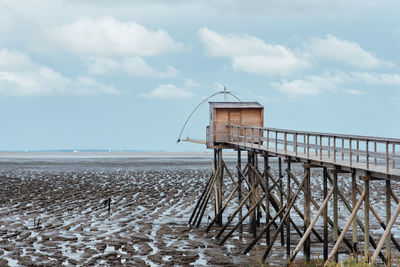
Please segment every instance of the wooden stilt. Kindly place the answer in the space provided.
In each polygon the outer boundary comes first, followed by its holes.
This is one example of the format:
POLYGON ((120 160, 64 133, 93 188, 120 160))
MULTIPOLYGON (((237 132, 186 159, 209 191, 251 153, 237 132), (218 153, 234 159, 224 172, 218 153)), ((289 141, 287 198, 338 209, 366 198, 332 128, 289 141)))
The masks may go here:
MULTIPOLYGON (((278 167, 279 183, 279 187, 282 188, 283 188, 283 183, 282 166, 282 158, 279 157, 278 162, 278 167)), ((281 246, 284 246, 284 228, 282 228, 281 233, 281 246)), ((279 190, 280 203, 283 203, 284 199, 281 190, 279 190)), ((281 218, 282 220, 282 215, 281 218)))
MULTIPOLYGON (((254 187, 255 182, 254 175, 254 171, 251 169, 249 169, 248 178, 250 184, 252 188, 252 194, 250 198, 250 207, 253 207, 257 201, 256 200, 256 193, 254 187)), ((250 219, 250 233, 252 233, 254 237, 257 235, 256 232, 256 215, 255 208, 254 208, 249 217, 250 219)), ((248 152, 248 160, 249 164, 254 166, 254 155, 252 152, 248 152)))
MULTIPOLYGON (((324 260, 327 260, 328 256, 328 228, 327 224, 328 218, 328 206, 329 202, 328 202, 325 207, 323 213, 323 244, 324 242, 323 249, 323 256, 324 260)), ((323 183, 324 199, 328 198, 327 197, 327 169, 325 166, 323 169, 323 183)))
MULTIPOLYGON (((287 258, 291 257, 290 256, 290 233, 290 212, 288 212, 286 223, 286 250, 287 258)), ((287 177, 287 185, 286 183, 287 190, 287 194, 286 192, 287 198, 287 203, 289 203, 291 198, 291 190, 290 177, 289 173, 291 169, 291 164, 289 160, 287 163, 287 168, 288 172, 287 177)), ((299 186, 300 189, 303 186, 299 186)), ((283 222, 282 220, 282 224, 283 226, 283 222)))
POLYGON ((369 209, 370 211, 369 204, 369 180, 365 180, 364 183, 365 200, 364 203, 364 223, 365 227, 364 236, 364 255, 368 260, 369 256, 369 244, 370 246, 369 237, 369 209))
MULTIPOLYGON (((353 248, 353 255, 355 255, 355 257, 358 257, 357 248, 358 239, 357 236, 357 221, 355 220, 353 220, 352 236, 353 248)), ((356 174, 356 173, 355 169, 352 173, 352 208, 354 209, 355 206, 357 202, 356 198, 357 194, 356 174)))
MULTIPOLYGON (((390 220, 391 216, 391 182, 390 180, 386 180, 385 188, 386 202, 386 222, 388 234, 388 238, 386 240, 386 257, 390 263, 391 255, 391 239, 394 239, 392 235, 391 234, 391 227, 389 227, 390 220)), ((397 246, 396 242, 394 242, 396 246, 397 246)), ((378 250, 379 245, 379 243, 377 248, 378 250)), ((396 248, 400 249, 399 247, 396 248)))
MULTIPOLYGON (((269 178, 269 174, 268 176, 269 168, 269 159, 268 155, 265 155, 264 158, 264 169, 265 189, 265 208, 266 206, 265 213, 266 213, 265 220, 266 218, 265 224, 268 225, 270 225, 269 224, 270 212, 269 197, 270 197, 269 178)), ((266 231, 266 244, 269 245, 270 243, 270 227, 268 226, 267 230, 266 231)))
POLYGON ((222 159, 222 149, 218 149, 218 166, 220 167, 220 171, 218 176, 217 177, 217 184, 216 182, 217 190, 217 202, 216 204, 218 208, 217 207, 216 221, 217 225, 221 227, 223 222, 222 221, 223 216, 222 212, 218 212, 222 209, 222 201, 223 195, 222 191, 223 181, 223 171, 224 169, 222 167, 223 162, 222 159), (218 217, 217 215, 218 213, 218 217))
MULTIPOLYGON (((338 178, 337 173, 335 170, 333 173, 333 184, 334 192, 333 211, 333 218, 334 216, 333 223, 333 239, 335 243, 337 242, 338 238, 338 178)), ((334 256, 334 261, 337 262, 338 260, 338 254, 336 249, 334 256)))
MULTIPOLYGON (((297 213, 300 217, 300 218, 304 220, 304 215, 296 205, 294 203, 293 208, 297 213)), ((316 230, 312 229, 312 232, 320 242, 323 242, 323 240, 316 230)), ((283 196, 285 197, 287 201, 290 201, 287 196, 283 189, 278 187, 278 188, 283 196)), ((291 224, 295 229, 298 233, 300 231, 297 226, 296 226, 292 220, 291 218, 290 220, 291 224)), ((297 185, 299 186, 300 184, 295 177, 295 176, 290 173, 291 178, 294 179, 294 178, 297 180, 294 180, 297 185)), ((275 182, 274 178, 270 177, 271 181, 274 182, 275 182)), ((303 234, 304 233, 300 232, 300 237, 304 236, 303 235, 303 234)))
MULTIPOLYGON (((310 180, 311 172, 310 168, 306 168, 305 171, 306 175, 304 187, 304 232, 305 234, 310 225, 310 219, 311 189, 311 182, 310 180)), ((307 264, 310 260, 310 249, 311 243, 310 236, 308 235, 307 234, 304 243, 304 257, 307 264)))
MULTIPOLYGON (((242 172, 238 171, 238 203, 241 203, 242 199, 242 178, 241 173, 242 172)), ((237 163, 237 167, 240 171, 241 169, 241 150, 238 150, 237 163)), ((239 213, 239 220, 241 220, 242 216, 242 209, 240 206, 239 213)), ((241 223, 239 230, 240 233, 243 233, 243 226, 241 223)), ((242 238, 242 235, 240 235, 240 238, 242 238)))
POLYGON ((387 225, 387 227, 380 241, 379 242, 377 247, 371 259, 371 263, 374 264, 385 242, 388 237, 389 237, 391 229, 393 226, 400 212, 400 205, 399 203, 393 215, 387 225))
POLYGON ((355 219, 357 212, 359 209, 366 196, 366 192, 364 191, 353 210, 350 216, 350 218, 346 224, 343 230, 335 243, 335 245, 330 254, 324 266, 327 266, 332 259, 337 255, 337 252, 342 241, 353 220, 355 219))
POLYGON ((264 198, 260 198, 248 211, 244 216, 233 228, 225 237, 221 240, 220 245, 223 245, 225 241, 229 238, 245 219, 252 214, 264 198))
POLYGON ((303 245, 309 237, 310 234, 317 221, 321 214, 322 213, 323 213, 333 193, 333 188, 332 188, 325 198, 320 208, 312 222, 306 230, 302 238, 292 254, 290 258, 290 262, 292 262, 295 258, 297 254, 300 250, 303 245))
MULTIPOLYGON (((338 193, 340 197, 347 209, 351 212, 352 212, 352 208, 348 201, 341 191, 339 189, 338 193)), ((364 225, 358 217, 356 216, 357 223, 358 225, 361 229, 364 234, 365 232, 365 227, 364 225)), ((372 246, 375 250, 376 247, 376 244, 373 238, 369 234, 369 241, 372 246)), ((353 245, 349 243, 346 243, 346 239, 344 239, 344 241, 350 249, 352 252, 353 250, 353 245)), ((382 261, 386 262, 386 260, 383 254, 381 252, 379 255, 382 260, 382 261)), ((333 185, 333 180, 328 174, 328 179, 333 185)), ((340 235, 340 230, 339 233, 340 235)))
MULTIPOLYGON (((280 229, 284 226, 284 221, 288 218, 291 208, 293 205, 304 185, 305 181, 305 176, 304 176, 301 184, 292 198, 290 202, 288 202, 284 205, 282 207, 272 220, 272 221, 276 220, 282 212, 286 209, 286 211, 283 217, 283 219, 280 223, 272 238, 271 242, 268 246, 266 253, 264 254, 263 261, 265 261, 265 259, 277 238, 280 233, 280 229)), ((265 232, 267 228, 266 226, 261 232, 252 242, 246 249, 243 253, 246 254, 250 251, 255 244, 260 240, 262 236, 265 232)))
MULTIPOLYGON (((279 230, 283 227, 284 223, 284 221, 288 218, 292 207, 298 196, 304 185, 306 178, 305 176, 302 181, 301 185, 296 191, 296 192, 291 199, 290 203, 287 205, 286 212, 283 218, 283 220, 280 224, 276 232, 272 238, 270 245, 267 248, 262 258, 262 262, 264 262, 270 251, 279 233, 279 230)), ((286 221, 288 225, 289 225, 288 221, 286 221)), ((289 255, 288 259, 290 257, 290 253, 289 255)), ((290 250, 290 245, 289 248, 290 250)))
POLYGON ((208 180, 207 179, 206 185, 203 190, 200 197, 197 202, 195 207, 188 222, 188 224, 191 224, 192 221, 194 216, 195 215, 200 204, 200 203, 204 197, 206 192, 207 191, 211 181, 213 179, 214 175, 214 173, 212 173, 212 174, 208 180))

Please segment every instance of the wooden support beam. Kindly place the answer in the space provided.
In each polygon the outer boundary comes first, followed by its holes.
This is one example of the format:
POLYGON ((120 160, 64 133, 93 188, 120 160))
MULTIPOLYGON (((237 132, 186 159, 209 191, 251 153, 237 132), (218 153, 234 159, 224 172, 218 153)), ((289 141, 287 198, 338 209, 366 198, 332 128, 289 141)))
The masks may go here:
POLYGON ((294 260, 297 254, 300 250, 303 245, 309 237, 310 234, 317 221, 321 214, 325 209, 333 193, 334 189, 332 188, 329 192, 327 196, 325 198, 321 206, 312 222, 308 227, 305 232, 302 238, 296 247, 292 254, 290 258, 290 263, 294 260))
MULTIPOLYGON (((334 216, 333 225, 333 238, 334 242, 337 242, 338 238, 338 194, 339 190, 338 189, 338 178, 337 173, 335 170, 333 173, 333 184, 334 192, 333 211, 333 218, 334 216)), ((333 256, 336 263, 338 260, 338 255, 337 250, 336 250, 333 256)), ((329 256, 328 259, 329 261, 329 256)))
POLYGON ((202 204, 198 214, 196 215, 194 223, 196 223, 197 216, 198 218, 196 226, 197 229, 199 227, 203 216, 208 203, 210 197, 212 192, 211 188, 215 185, 218 176, 220 171, 221 171, 221 167, 219 167, 216 172, 215 175, 214 179, 212 183, 209 188, 208 193, 202 204))
MULTIPOLYGON (((284 216, 283 220, 280 224, 272 239, 270 244, 267 248, 262 258, 262 262, 265 262, 265 260, 269 253, 279 233, 280 228, 282 228, 284 224, 284 220, 286 220, 289 216, 291 209, 297 198, 299 194, 303 188, 306 178, 307 177, 304 177, 301 184, 296 191, 291 200, 287 206, 286 212, 284 216)), ((289 256, 290 258, 290 253, 289 256)))
MULTIPOLYGON (((242 179, 241 173, 242 172, 238 171, 238 203, 241 203, 242 199, 242 183, 243 177, 242 179)), ((241 169, 241 151, 239 148, 238 152, 237 161, 237 167, 240 171, 241 169)), ((240 206, 239 213, 239 221, 242 217, 242 209, 240 206)), ((239 233, 243 233, 243 225, 240 225, 239 233)), ((242 238, 242 236, 239 237, 242 238)))
POLYGON ((198 200, 194 209, 188 222, 188 224, 191 224, 192 221, 194 216, 195 215, 200 204, 200 203, 205 195, 207 190, 208 190, 209 185, 212 180, 214 176, 214 173, 212 173, 209 179, 208 179, 204 188, 199 199, 198 200))
MULTIPOLYGON (((290 243, 291 245, 290 236, 291 236, 290 229, 290 210, 287 211, 289 211, 287 215, 286 224, 286 252, 287 258, 289 258, 291 253, 290 250, 291 250, 290 243)), ((291 164, 289 160, 287 163, 287 182, 286 186, 287 190, 286 197, 287 195, 287 203, 289 203, 291 198, 291 181, 290 176, 291 164)), ((304 186, 302 185, 298 187, 301 189, 304 186)), ((282 227, 281 227, 283 230, 283 223, 282 221, 282 227)), ((305 178, 304 176, 303 180, 303 182, 305 178)))
MULTIPOLYGON (((388 203, 386 203, 386 212, 388 212, 387 209, 389 209, 389 216, 386 216, 386 219, 387 223, 385 224, 381 218, 378 213, 372 205, 370 205, 370 209, 373 214, 376 218, 378 222, 384 230, 386 230, 386 226, 391 217, 390 212, 390 206, 389 207, 387 205, 388 203)), ((393 235, 390 235, 391 238, 389 239, 389 248, 391 244, 390 241, 391 240, 398 250, 400 251, 400 245, 397 241, 393 235)), ((360 187, 358 186, 357 185, 357 190, 360 195, 362 191, 360 187)), ((389 189, 389 202, 388 200, 389 204, 390 205, 390 199, 391 201, 390 194, 390 186, 389 189)), ((388 179, 389 183, 391 182, 388 179)))
MULTIPOLYGON (((390 196, 391 188, 391 182, 390 180, 386 180, 385 186, 386 206, 386 225, 389 225, 391 216, 391 194, 390 196)), ((389 227, 388 232, 389 232, 388 235, 389 236, 386 240, 386 257, 389 261, 391 258, 391 239, 395 241, 393 242, 397 248, 398 249, 400 249, 396 243, 396 241, 391 233, 391 229, 389 227)), ((393 145, 393 152, 395 150, 393 145)), ((378 246, 379 248, 379 243, 378 246)))
POLYGON ((335 243, 334 247, 331 252, 329 256, 327 261, 325 262, 324 266, 328 266, 329 264, 335 256, 343 239, 353 220, 355 219, 357 212, 359 209, 366 195, 366 192, 364 191, 353 210, 350 216, 350 218, 347 222, 342 232, 335 243))
POLYGON ((377 247, 371 259, 371 264, 374 264, 385 242, 388 237, 389 237, 391 229, 393 226, 400 212, 400 204, 398 204, 396 209, 388 224, 386 229, 382 237, 379 242, 377 247))
MULTIPOLYGON (((357 234, 357 221, 355 220, 353 220, 352 236, 353 246, 353 255, 357 255, 355 256, 358 257, 357 248, 358 241, 357 234)), ((355 206, 357 202, 356 195, 357 197, 357 190, 356 177, 356 173, 357 172, 353 171, 352 176, 352 208, 354 209, 355 206)))
POLYGON ((251 216, 251 215, 264 198, 262 197, 255 203, 254 204, 243 217, 233 228, 225 237, 221 240, 220 245, 223 245, 224 243, 234 232, 243 222, 247 217, 251 216))
POLYGON ((226 208, 236 192, 238 188, 238 183, 234 188, 233 190, 228 197, 226 201, 221 208, 218 214, 216 215, 207 228, 206 231, 207 232, 209 231, 216 221, 216 217, 217 218, 222 215, 222 214, 226 208))
MULTIPOLYGON (((239 205, 234 212, 229 218, 225 225, 223 227, 215 237, 217 239, 219 239, 223 233, 227 228, 242 207, 249 198, 251 196, 251 192, 248 192, 245 197, 239 205)), ((242 219, 240 221, 244 220, 244 217, 242 217, 242 219)))
MULTIPOLYGON (((346 207, 351 213, 353 209, 352 208, 348 201, 341 191, 339 189, 338 193, 340 197, 341 201, 342 200, 346 207)), ((365 229, 364 225, 358 217, 356 216, 357 223, 358 225, 361 229, 363 233, 365 233, 365 229)), ((376 244, 372 236, 369 236, 369 240, 370 244, 374 247, 374 249, 376 248, 376 244)), ((353 251, 353 247, 352 244, 348 243, 346 243, 346 239, 344 239, 344 241, 350 249, 352 251, 353 251)), ((381 252, 379 255, 382 260, 382 261, 386 262, 386 260, 383 254, 381 252)), ((328 180, 329 180, 331 184, 333 184, 333 180, 328 174, 328 180)), ((340 235, 340 230, 339 233, 340 235)))
MULTIPOLYGON (((264 155, 264 170, 265 190, 265 208, 266 206, 265 213, 266 213, 265 220, 266 218, 265 224, 268 225, 270 220, 269 221, 270 215, 270 210, 269 199, 270 195, 269 180, 268 171, 269 173, 269 158, 267 154, 265 157, 264 155)), ((269 245, 270 241, 270 227, 268 226, 266 233, 266 244, 269 245)))
MULTIPOLYGON (((264 262, 267 255, 272 247, 275 241, 280 233, 280 229, 284 226, 284 222, 287 218, 293 205, 299 194, 301 190, 304 185, 305 179, 305 175, 302 180, 301 186, 299 187, 294 195, 291 199, 291 201, 284 205, 282 207, 279 211, 274 217, 273 220, 277 220, 276 219, 285 209, 286 207, 286 211, 283 217, 283 219, 279 225, 277 230, 275 231, 274 235, 271 240, 271 242, 268 247, 266 252, 268 252, 268 253, 264 254, 263 261, 264 262)), ((265 232, 267 228, 268 227, 264 227, 264 228, 261 232, 252 242, 246 249, 243 253, 243 254, 247 254, 252 248, 261 238, 262 236, 265 232)))
POLYGON ((369 224, 369 213, 370 209, 369 194, 369 180, 365 180, 364 183, 365 200, 364 201, 364 223, 365 227, 364 236, 364 255, 368 260, 369 256, 369 244, 370 246, 369 237, 369 229, 370 231, 369 224))
MULTIPOLYGON (((310 179, 311 175, 311 171, 309 168, 305 168, 307 169, 304 169, 306 176, 305 182, 304 185, 304 232, 306 233, 307 230, 310 225, 310 217, 311 211, 310 213, 311 203, 311 183, 310 179)), ((304 257, 306 262, 309 263, 310 261, 310 257, 311 241, 309 235, 307 235, 305 240, 304 243, 304 257)))
MULTIPOLYGON (((323 256, 324 260, 327 260, 328 256, 328 245, 329 239, 328 232, 328 228, 327 224, 328 220, 328 202, 325 207, 323 211, 323 256)), ((327 169, 325 166, 323 169, 323 191, 324 199, 327 199, 327 193, 328 195, 327 188, 328 190, 327 183, 327 169)), ((332 189, 332 194, 333 192, 333 187, 332 189)))
MULTIPOLYGON (((304 220, 304 215, 296 205, 294 203, 293 208, 295 210, 302 220, 304 220)), ((319 241, 319 242, 323 242, 323 240, 316 230, 312 229, 312 232, 319 241)), ((294 223, 292 219, 290 219, 290 221, 293 227, 295 228, 296 232, 300 233, 300 237, 304 236, 303 235, 303 233, 299 231, 297 226, 294 223)), ((286 196, 288 195, 284 192, 283 188, 278 187, 278 191, 279 189, 283 197, 285 197, 288 202, 291 200, 286 196)), ((270 176, 271 181, 276 182, 272 176, 270 176)), ((300 184, 298 181, 297 185, 299 186, 300 184)), ((291 177, 293 177, 293 174, 290 174, 291 177)), ((282 201, 281 203, 283 203, 282 201)), ((297 182, 297 179, 296 180, 297 182)))
MULTIPOLYGON (((278 167, 279 183, 279 187, 282 188, 283 188, 283 184, 282 177, 283 179, 282 170, 282 158, 279 158, 278 161, 278 167)), ((281 245, 284 246, 284 230, 282 227, 281 232, 281 245)), ((283 195, 281 191, 282 190, 277 191, 279 192, 280 199, 280 203, 283 203, 283 195)), ((282 221, 282 216, 280 218, 282 221)))

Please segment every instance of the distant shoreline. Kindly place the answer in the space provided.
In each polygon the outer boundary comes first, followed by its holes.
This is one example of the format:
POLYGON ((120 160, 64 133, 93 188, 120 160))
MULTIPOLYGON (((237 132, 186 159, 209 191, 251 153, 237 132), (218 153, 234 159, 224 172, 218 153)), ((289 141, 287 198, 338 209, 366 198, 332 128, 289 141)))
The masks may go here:
MULTIPOLYGON (((208 158, 213 157, 213 152, 211 149, 210 151, 200 152, 0 152, 0 158, 64 158, 107 158, 112 157, 110 158, 118 157, 116 158, 154 157, 201 157, 208 158)), ((228 151, 223 153, 226 156, 236 156, 238 152, 228 151)))

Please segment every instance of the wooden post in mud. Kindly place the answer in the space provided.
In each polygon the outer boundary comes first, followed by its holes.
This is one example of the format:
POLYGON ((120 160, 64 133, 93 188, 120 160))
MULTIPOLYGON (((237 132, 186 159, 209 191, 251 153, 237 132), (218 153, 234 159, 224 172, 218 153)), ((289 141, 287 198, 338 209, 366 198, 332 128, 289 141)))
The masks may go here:
MULTIPOLYGON (((283 179, 282 170, 282 160, 279 156, 278 162, 279 172, 279 184, 280 188, 283 188, 283 184, 282 177, 283 179)), ((281 234, 281 246, 284 246, 284 230, 282 227, 281 234)), ((283 206, 283 202, 284 200, 282 192, 279 189, 280 202, 283 206)), ((282 217, 281 218, 282 220, 282 217)))
POLYGON ((223 214, 219 212, 222 208, 222 199, 223 193, 222 195, 223 175, 223 170, 222 153, 222 149, 217 149, 216 152, 217 163, 217 167, 216 169, 220 168, 220 172, 218 172, 218 176, 216 177, 215 192, 215 202, 216 200, 215 207, 215 212, 216 224, 220 227, 222 227, 222 220, 223 214))
MULTIPOLYGON (((357 221, 353 219, 352 234, 353 251, 353 255, 357 255, 355 256, 358 257, 357 252, 357 245, 358 241, 357 234, 357 221)), ((356 195, 357 197, 357 191, 356 176, 356 172, 357 171, 353 170, 352 175, 352 208, 354 209, 355 206, 357 202, 356 195)))
POLYGON ((370 229, 369 220, 369 212, 370 208, 369 207, 370 203, 369 192, 369 180, 367 175, 365 176, 367 176, 364 182, 365 199, 364 200, 364 223, 365 227, 364 238, 364 255, 367 260, 369 257, 369 247, 370 243, 369 236, 370 229))
MULTIPOLYGON (((242 172, 238 171, 238 203, 241 203, 242 201, 242 178, 241 173, 242 172)), ((241 169, 241 150, 239 149, 238 151, 237 166, 240 171, 241 169)), ((239 214, 239 220, 243 219, 242 218, 242 207, 240 207, 239 214)), ((243 233, 243 226, 241 223, 239 230, 240 233, 243 233)), ((240 238, 242 238, 242 235, 240 235, 240 238)))
MULTIPOLYGON (((250 214, 250 233, 253 233, 253 235, 255 238, 257 234, 256 231, 256 212, 254 211, 253 210, 250 214)), ((251 168, 249 168, 248 173, 248 179, 251 187, 255 188, 255 177, 254 170, 251 168)), ((249 151, 248 154, 248 162, 249 164, 254 166, 255 162, 254 153, 249 151)), ((253 207, 257 201, 256 196, 256 192, 252 192, 250 199, 250 207, 253 207)))
MULTIPOLYGON (((334 192, 333 211, 333 218, 334 216, 333 225, 333 239, 335 243, 337 242, 338 238, 338 178, 337 171, 335 168, 333 171, 333 182, 334 192)), ((334 261, 337 262, 338 260, 338 255, 337 251, 334 255, 334 261)))
POLYGON ((264 169, 265 189, 265 222, 267 226, 266 235, 266 244, 269 245, 270 243, 270 226, 267 225, 269 225, 270 211, 269 199, 270 195, 269 180, 269 174, 268 176, 269 168, 269 158, 267 153, 265 156, 264 154, 264 169))
MULTIPOLYGON (((309 167, 305 168, 304 169, 306 176, 304 186, 304 233, 306 232, 310 224, 311 193, 311 182, 310 184, 311 171, 309 167)), ((311 245, 310 238, 309 234, 304 243, 304 251, 305 261, 308 263, 310 260, 310 247, 311 245)))
MULTIPOLYGON (((389 225, 391 217, 391 182, 390 180, 386 180, 385 192, 386 194, 386 228, 389 225)), ((386 257, 390 263, 391 255, 391 229, 388 229, 388 237, 386 241, 386 257)))
MULTIPOLYGON (((291 255, 290 248, 290 212, 287 216, 286 223, 286 248, 287 258, 290 258, 290 253, 291 255)), ((291 198, 291 194, 290 181, 291 179, 289 174, 291 169, 291 164, 289 160, 287 162, 287 171, 288 169, 287 178, 287 203, 289 203, 291 198)), ((282 204, 283 207, 283 202, 281 202, 282 204)))
MULTIPOLYGON (((323 244, 323 259, 326 260, 327 260, 328 256, 328 227, 327 223, 328 219, 328 204, 327 204, 324 209, 323 214, 323 244)), ((323 170, 323 191, 324 199, 326 199, 328 192, 327 183, 328 185, 327 176, 328 176, 326 167, 324 167, 323 170)))

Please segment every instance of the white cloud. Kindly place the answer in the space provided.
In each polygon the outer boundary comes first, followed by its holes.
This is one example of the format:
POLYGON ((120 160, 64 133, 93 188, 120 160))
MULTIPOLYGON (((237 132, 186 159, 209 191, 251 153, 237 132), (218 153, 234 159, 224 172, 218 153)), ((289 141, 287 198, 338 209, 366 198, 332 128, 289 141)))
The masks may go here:
POLYGON ((80 77, 76 79, 70 79, 65 77, 61 74, 45 66, 33 62, 27 54, 17 50, 10 50, 2 49, 0 52, 0 95, 16 96, 41 95, 54 95, 67 94, 71 95, 92 94, 102 93, 111 94, 118 94, 119 92, 116 88, 111 85, 106 85, 96 81, 89 77, 80 77))
POLYGON ((316 95, 323 92, 343 92, 347 94, 356 95, 366 94, 366 91, 356 90, 358 89, 346 88, 355 85, 376 85, 393 86, 400 85, 400 74, 390 74, 386 73, 380 74, 364 72, 357 72, 347 73, 339 71, 335 72, 326 72, 321 75, 312 75, 308 76, 303 79, 298 79, 290 81, 284 80, 277 82, 271 82, 270 85, 276 89, 286 94, 290 97, 296 97, 310 95, 316 95))
POLYGON ((201 85, 197 82, 191 79, 185 79, 185 86, 190 87, 197 87, 201 85))
POLYGON ((340 39, 329 33, 324 39, 318 38, 313 38, 310 44, 306 44, 306 48, 316 57, 324 59, 343 63, 359 68, 364 69, 368 69, 382 67, 392 67, 394 64, 380 59, 376 57, 374 53, 369 51, 364 50, 358 43, 340 39))
POLYGON ((70 24, 51 28, 46 31, 46 40, 64 50, 78 53, 82 55, 101 56, 152 56, 163 53, 180 50, 183 45, 173 40, 165 30, 159 29, 155 31, 147 29, 143 26, 132 21, 124 22, 118 21, 111 17, 106 16, 97 19, 89 18, 81 18, 70 24))
POLYGON ((363 83, 371 85, 371 84, 380 85, 400 85, 400 75, 391 73, 391 74, 388 73, 378 74, 363 72, 355 72, 351 73, 351 75, 354 80, 362 81, 363 83))
POLYGON ((170 66, 163 72, 158 71, 146 63, 144 59, 140 57, 125 57, 120 60, 116 60, 108 58, 99 57, 89 59, 89 67, 88 72, 89 74, 100 75, 118 73, 122 72, 132 76, 145 77, 167 78, 176 77, 181 73, 176 69, 170 66))
POLYGON ((193 93, 183 88, 175 86, 176 85, 166 84, 162 84, 153 90, 149 93, 139 95, 142 97, 152 98, 167 99, 183 99, 193 97, 194 95, 193 93))
POLYGON ((269 44, 255 37, 243 34, 243 35, 230 34, 222 35, 212 31, 207 28, 203 28, 199 30, 199 34, 201 41, 205 44, 208 51, 211 56, 229 58, 232 62, 232 66, 234 70, 241 71, 254 74, 270 76, 285 76, 301 70, 309 66, 308 60, 295 54, 289 49, 281 45, 269 44))

